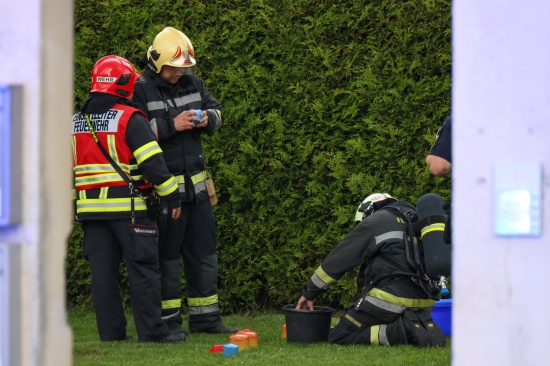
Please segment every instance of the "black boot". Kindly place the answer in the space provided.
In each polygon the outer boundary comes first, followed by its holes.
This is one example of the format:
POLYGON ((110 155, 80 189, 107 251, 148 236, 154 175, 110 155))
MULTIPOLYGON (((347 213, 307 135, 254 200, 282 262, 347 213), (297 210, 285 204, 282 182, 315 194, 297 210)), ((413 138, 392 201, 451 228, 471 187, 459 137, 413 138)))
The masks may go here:
POLYGON ((189 336, 189 332, 186 330, 180 327, 175 327, 173 328, 169 328, 170 330, 170 334, 175 334, 182 333, 187 337, 189 336))
POLYGON ((407 338, 404 326, 402 317, 399 317, 393 322, 387 325, 386 330, 386 334, 387 340, 390 346, 400 345, 404 345, 408 344, 407 338))
POLYGON ((215 312, 213 313, 202 314, 194 315, 189 315, 189 329, 190 333, 216 333, 233 334, 237 332, 237 329, 227 328, 222 322, 219 312, 215 312))
POLYGON ((178 343, 183 342, 187 340, 187 335, 181 332, 177 333, 170 333, 169 335, 162 339, 157 342, 161 343, 178 343))
POLYGON ((124 337, 114 338, 104 337, 100 340, 103 342, 111 342, 124 341, 128 341, 132 340, 132 335, 127 333, 126 334, 124 337))
POLYGON ((442 330, 433 320, 429 310, 405 310, 402 315, 403 323, 408 342, 413 345, 420 347, 445 347, 446 343, 446 338, 442 330))

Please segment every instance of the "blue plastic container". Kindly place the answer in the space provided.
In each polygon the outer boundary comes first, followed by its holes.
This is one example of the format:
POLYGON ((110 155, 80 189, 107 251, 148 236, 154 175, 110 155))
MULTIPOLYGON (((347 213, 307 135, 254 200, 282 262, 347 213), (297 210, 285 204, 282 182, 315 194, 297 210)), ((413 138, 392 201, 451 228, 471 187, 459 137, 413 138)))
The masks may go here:
POLYGON ((438 301, 437 300, 432 311, 432 317, 434 321, 443 331, 446 336, 451 336, 452 322, 452 299, 442 299, 438 301))
POLYGON ((203 110, 197 109, 193 110, 196 112, 196 116, 199 120, 193 120, 192 122, 196 125, 200 123, 200 121, 198 121, 204 117, 201 115, 202 111, 203 110))
POLYGON ((237 345, 231 344, 225 344, 223 350, 223 357, 227 357, 235 355, 239 353, 239 350, 237 345))

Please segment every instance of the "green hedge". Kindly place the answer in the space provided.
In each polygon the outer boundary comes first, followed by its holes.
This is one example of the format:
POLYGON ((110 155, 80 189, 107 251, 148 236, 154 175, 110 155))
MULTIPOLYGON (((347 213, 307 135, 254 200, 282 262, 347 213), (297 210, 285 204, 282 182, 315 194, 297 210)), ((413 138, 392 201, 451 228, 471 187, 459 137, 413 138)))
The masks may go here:
MULTIPOLYGON (((379 0, 375 1, 309 0, 243 0, 141 1, 117 0, 93 2, 77 0, 75 4, 75 108, 83 103, 90 85, 90 71, 97 59, 110 53, 125 57, 135 64, 151 43, 156 33, 166 26, 176 27, 188 35, 195 47, 199 76, 224 106, 225 124, 212 138, 204 138, 207 163, 215 181, 220 203, 214 208, 217 222, 220 269, 220 298, 225 311, 233 312, 275 308, 298 299, 300 290, 322 259, 351 228, 355 209, 366 195, 380 190, 413 202, 422 194, 432 191, 450 199, 450 179, 432 177, 427 170, 424 160, 438 127, 450 112, 451 50, 451 0, 379 0)), ((78 227, 69 241, 68 274, 69 303, 75 305, 89 302, 88 270, 79 257, 81 234, 78 227)), ((319 303, 345 307, 356 297, 355 273, 350 273, 320 299, 319 303)))

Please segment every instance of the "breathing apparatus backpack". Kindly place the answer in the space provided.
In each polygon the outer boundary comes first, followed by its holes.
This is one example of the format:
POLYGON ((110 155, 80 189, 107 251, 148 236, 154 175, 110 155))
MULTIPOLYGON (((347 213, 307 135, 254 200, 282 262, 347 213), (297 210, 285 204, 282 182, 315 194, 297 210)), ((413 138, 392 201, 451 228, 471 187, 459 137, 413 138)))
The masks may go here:
POLYGON ((449 276, 451 273, 451 247, 445 238, 446 224, 448 220, 448 214, 444 211, 445 203, 442 197, 436 194, 431 193, 421 196, 416 205, 418 218, 417 222, 412 225, 416 236, 421 240, 425 272, 432 279, 439 280, 441 276, 449 276))

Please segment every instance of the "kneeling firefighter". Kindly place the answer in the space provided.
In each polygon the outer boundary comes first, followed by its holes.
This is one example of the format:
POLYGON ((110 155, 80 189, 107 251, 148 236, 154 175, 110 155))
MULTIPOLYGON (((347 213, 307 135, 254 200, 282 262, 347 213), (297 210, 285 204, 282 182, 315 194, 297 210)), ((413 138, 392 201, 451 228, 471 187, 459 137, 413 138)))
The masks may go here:
MULTIPOLYGON (((434 281, 425 274, 421 242, 415 236, 416 228, 412 224, 418 221, 415 207, 407 202, 398 200, 385 193, 377 193, 367 196, 358 209, 355 218, 356 225, 338 245, 326 256, 307 283, 297 304, 296 309, 313 309, 314 300, 347 272, 361 265, 357 284, 361 287, 366 286, 360 299, 356 300, 353 307, 349 308, 329 333, 328 342, 338 344, 394 345, 409 344, 422 347, 427 346, 443 347, 446 343, 445 335, 439 326, 432 319, 431 312, 435 302, 438 298, 438 290, 434 281)), ((433 230, 444 230, 438 223, 433 230)))

